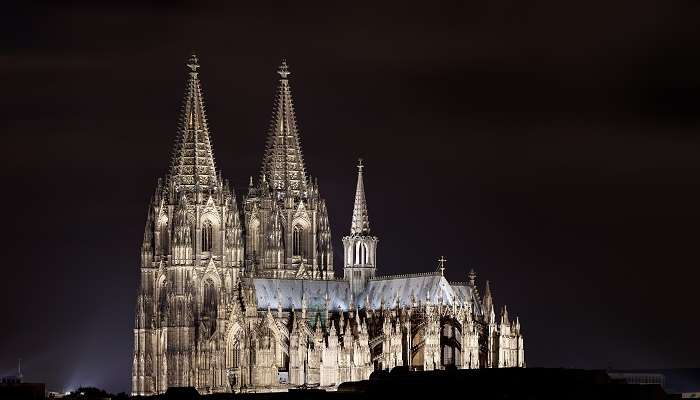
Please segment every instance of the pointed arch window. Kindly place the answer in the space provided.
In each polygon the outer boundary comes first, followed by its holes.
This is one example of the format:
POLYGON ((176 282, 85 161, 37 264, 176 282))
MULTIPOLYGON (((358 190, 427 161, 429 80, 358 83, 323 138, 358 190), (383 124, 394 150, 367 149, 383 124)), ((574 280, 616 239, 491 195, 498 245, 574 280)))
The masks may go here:
POLYGON ((260 223, 258 219, 253 219, 250 224, 249 235, 249 250, 251 254, 260 254, 260 242, 259 238, 260 234, 260 223))
POLYGON ((233 351, 232 360, 232 367, 237 369, 240 365, 240 354, 239 347, 241 346, 234 346, 232 350, 233 351))
POLYGON ((207 280, 204 285, 203 290, 203 305, 202 309, 203 313, 203 316, 207 317, 210 319, 216 319, 217 313, 217 308, 218 302, 216 294, 216 289, 213 282, 211 280, 207 280))
POLYGON ((168 250, 169 238, 168 219, 167 216, 164 216, 160 219, 159 224, 160 236, 159 240, 160 250, 163 254, 167 254, 168 250))
POLYGON ((358 265, 364 265, 368 264, 368 249, 366 244, 362 242, 358 241, 355 246, 355 264, 358 265))
POLYGON ((168 307, 167 289, 166 282, 164 279, 159 285, 158 287, 159 305, 161 313, 165 313, 168 307))
POLYGON ((293 231, 293 236, 292 240, 293 244, 293 256, 303 256, 303 228, 299 225, 295 225, 293 231))
POLYGON ((211 222, 207 220, 204 223, 202 227, 202 252, 208 252, 212 251, 213 247, 213 226, 211 222))

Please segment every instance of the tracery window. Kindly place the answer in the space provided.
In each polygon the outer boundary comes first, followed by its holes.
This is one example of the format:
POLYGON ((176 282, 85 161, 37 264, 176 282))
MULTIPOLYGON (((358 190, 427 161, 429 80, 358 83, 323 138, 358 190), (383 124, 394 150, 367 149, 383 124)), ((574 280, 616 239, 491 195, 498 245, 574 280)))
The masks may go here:
POLYGON ((202 251, 206 252, 210 252, 213 247, 213 227, 210 221, 205 221, 202 228, 202 251))
POLYGON ((239 348, 238 346, 234 346, 232 351, 233 351, 232 367, 234 368, 238 368, 240 365, 240 353, 239 348))
POLYGON ((260 222, 256 219, 252 219, 250 226, 249 249, 250 252, 260 254, 259 241, 259 234, 260 222))
POLYGON ((302 240, 303 233, 303 228, 299 225, 295 225, 293 231, 293 256, 301 256, 303 253, 303 238, 302 240))
POLYGON ((161 220, 159 224, 160 234, 160 249, 162 253, 167 254, 168 250, 169 237, 168 222, 167 217, 164 216, 162 220, 161 220))
POLYGON ((167 291, 166 281, 162 281, 162 282, 158 288, 159 303, 160 309, 160 310, 164 314, 168 306, 167 291))
POLYGON ((204 285, 203 290, 203 308, 202 306, 203 315, 211 319, 215 319, 217 315, 217 306, 218 302, 216 296, 216 289, 213 283, 209 280, 207 280, 204 285))
POLYGON ((355 264, 365 265, 368 264, 368 252, 366 244, 361 242, 357 242, 356 244, 355 253, 355 264))

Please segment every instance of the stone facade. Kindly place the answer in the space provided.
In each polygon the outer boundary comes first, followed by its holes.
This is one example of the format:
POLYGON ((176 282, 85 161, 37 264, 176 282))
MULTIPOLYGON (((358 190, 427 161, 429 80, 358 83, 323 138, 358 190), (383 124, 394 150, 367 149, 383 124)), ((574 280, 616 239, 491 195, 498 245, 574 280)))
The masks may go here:
POLYGON ((318 184, 306 176, 286 64, 279 68, 280 81, 260 177, 251 182, 239 208, 234 192, 216 169, 200 84, 197 58, 192 55, 188 64, 190 71, 181 121, 169 172, 158 184, 149 206, 141 253, 141 279, 137 296, 132 379, 133 395, 163 394, 171 386, 194 386, 202 393, 241 391, 273 391, 306 384, 332 388, 342 382, 367 379, 372 371, 402 366, 413 369, 525 367, 523 343, 519 320, 511 321, 504 306, 497 323, 494 301, 487 281, 483 296, 477 289, 475 272, 470 272, 465 283, 448 282, 444 276, 444 259, 438 272, 412 275, 377 276, 377 237, 371 235, 363 179, 363 167, 360 162, 350 235, 343 237, 343 279, 334 277, 330 227, 325 200, 321 197, 318 184))

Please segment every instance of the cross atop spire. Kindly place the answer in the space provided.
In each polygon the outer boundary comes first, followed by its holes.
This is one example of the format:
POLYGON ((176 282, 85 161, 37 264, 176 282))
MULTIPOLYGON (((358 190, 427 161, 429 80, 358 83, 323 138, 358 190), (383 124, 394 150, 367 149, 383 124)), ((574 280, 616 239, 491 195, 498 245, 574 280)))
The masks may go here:
POLYGON ((445 256, 441 256, 437 261, 439 262, 439 269, 442 276, 444 276, 444 272, 445 268, 444 264, 448 260, 443 257, 445 256))
POLYGON ((362 160, 360 157, 358 164, 358 175, 355 199, 351 229, 351 234, 355 235, 370 234, 370 229, 363 180, 363 171, 364 165, 362 164, 362 160))
POLYGON ((192 52, 188 61, 187 65, 190 69, 192 73, 196 73, 198 68, 200 67, 198 60, 198 58, 195 52, 192 52))
POLYGON ((193 53, 189 58, 187 65, 190 69, 188 84, 186 90, 181 119, 172 157, 168 179, 187 189, 193 189, 199 187, 203 190, 214 187, 217 181, 217 175, 206 116, 203 96, 197 70, 200 66, 197 56, 193 53))
POLYGON ((285 58, 283 58, 280 66, 277 71, 279 75, 280 75, 282 79, 287 79, 288 76, 292 74, 289 71, 288 66, 285 58))
POLYGON ((300 144, 300 140, 288 77, 290 73, 286 61, 283 59, 278 71, 280 79, 273 111, 273 116, 268 133, 266 147, 261 170, 261 176, 265 173, 272 188, 279 190, 290 190, 294 196, 298 196, 305 190, 307 185, 305 168, 300 144))

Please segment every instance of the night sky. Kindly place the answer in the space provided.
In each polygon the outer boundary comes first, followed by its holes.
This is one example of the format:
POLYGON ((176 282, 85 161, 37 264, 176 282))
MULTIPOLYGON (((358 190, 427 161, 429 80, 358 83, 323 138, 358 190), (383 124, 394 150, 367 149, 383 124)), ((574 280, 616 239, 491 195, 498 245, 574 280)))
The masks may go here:
POLYGON ((146 6, 134 1, 93 7, 89 2, 4 10, 0 19, 0 129, 2 136, 0 164, 2 224, 0 374, 12 373, 21 356, 26 380, 46 382, 52 391, 90 384, 114 391, 130 391, 133 318, 141 243, 149 198, 167 169, 187 77, 186 57, 197 51, 217 166, 243 196, 249 176, 258 174, 278 76, 275 72, 282 56, 288 59, 307 172, 317 177, 331 217, 337 273, 341 273, 340 237, 349 233, 358 157, 365 158, 365 181, 372 232, 380 237, 379 268, 381 275, 433 271, 439 256, 447 257, 447 278, 464 282, 468 268, 475 268, 480 289, 489 278, 498 308, 507 303, 511 316, 521 316, 528 366, 599 368, 697 367, 700 358, 698 305, 700 214, 700 3, 689 1, 568 2, 486 0, 414 6, 406 2, 378 9, 351 2, 324 2, 303 9, 302 2, 246 8, 164 2, 146 6))

